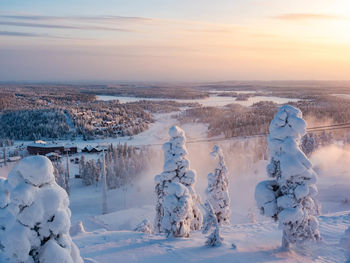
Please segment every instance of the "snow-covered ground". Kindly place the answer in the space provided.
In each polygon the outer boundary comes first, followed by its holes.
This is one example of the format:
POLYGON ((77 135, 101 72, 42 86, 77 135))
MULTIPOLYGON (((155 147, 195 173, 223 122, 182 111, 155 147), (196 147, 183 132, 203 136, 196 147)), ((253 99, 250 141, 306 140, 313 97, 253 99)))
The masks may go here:
MULTIPOLYGON (((144 172, 136 182, 126 190, 108 190, 108 214, 102 215, 102 195, 101 186, 83 186, 80 179, 71 178, 70 208, 72 212, 71 222, 74 226, 81 219, 87 232, 73 237, 73 241, 77 244, 84 258, 89 258, 101 263, 120 262, 265 262, 345 262, 344 252, 338 244, 345 230, 350 224, 350 169, 348 163, 350 151, 339 146, 324 148, 312 155, 311 161, 319 174, 318 185, 323 215, 319 217, 322 241, 315 244, 305 244, 304 248, 295 249, 294 252, 284 252, 279 249, 281 244, 281 233, 277 224, 258 215, 254 199, 254 190, 257 183, 267 178, 265 170, 267 161, 261 161, 254 164, 239 157, 245 153, 232 153, 225 157, 229 172, 229 191, 231 198, 231 218, 232 226, 223 228, 224 246, 217 248, 208 248, 204 246, 205 236, 198 232, 193 233, 191 237, 186 239, 168 239, 160 235, 149 235, 132 231, 144 218, 153 222, 155 213, 154 176, 162 171, 163 159, 160 144, 168 140, 168 128, 177 123, 175 119, 171 118, 171 114, 157 114, 157 121, 146 131, 130 139, 125 138, 98 140, 88 144, 126 143, 136 145, 154 144, 155 155, 150 169, 144 172), (237 249, 230 247, 233 242, 237 249)), ((213 170, 216 164, 210 157, 213 143, 187 144, 191 166, 197 173, 196 191, 205 200, 204 191, 207 185, 207 174, 213 170)), ((188 140, 206 138, 206 125, 195 123, 180 126, 185 130, 188 140)), ((5 177, 14 164, 9 162, 9 166, 0 168, 0 176, 5 177)), ((70 162, 71 177, 78 171, 78 166, 70 162)), ((86 158, 96 158, 97 154, 87 155, 86 158)), ((85 146, 87 142, 80 141, 81 145, 85 146)))
MULTIPOLYGON (((204 246, 205 236, 198 232, 194 233, 189 239, 176 239, 168 240, 163 236, 138 233, 133 231, 137 224, 147 218, 153 223, 155 211, 153 188, 153 178, 156 172, 148 171, 144 177, 126 192, 115 190, 108 191, 108 205, 110 213, 102 216, 101 209, 102 197, 101 190, 93 186, 88 187, 82 186, 80 180, 72 179, 72 193, 70 197, 72 213, 72 223, 82 220, 87 232, 72 238, 80 249, 83 257, 93 259, 99 262, 128 262, 224 262, 345 262, 344 252, 338 244, 345 230, 350 224, 350 190, 350 173, 339 164, 327 169, 324 165, 327 156, 320 156, 323 151, 316 153, 311 159, 314 163, 319 173, 318 186, 323 215, 319 217, 322 241, 318 243, 305 245, 304 249, 298 248, 293 252, 284 252, 279 249, 281 244, 281 231, 276 223, 259 216, 253 198, 255 185, 266 177, 265 171, 266 161, 262 161, 245 169, 243 174, 240 169, 230 173, 231 216, 232 227, 228 227, 223 230, 224 246, 217 248, 208 248, 204 246), (231 242, 237 246, 237 250, 231 249, 231 242)), ((201 167, 205 163, 210 161, 205 146, 189 145, 191 166, 198 171, 207 171, 208 167, 201 167)), ((206 174, 199 172, 197 179, 196 190, 205 199, 204 191, 206 184, 206 174)), ((161 161, 155 163, 155 170, 161 171, 161 161)), ((232 162, 235 156, 229 156, 227 161, 232 169, 232 162)), ((338 159, 346 158, 342 155, 338 154, 338 159)))
MULTIPOLYGON (((276 224, 269 221, 251 224, 241 224, 223 228, 222 233, 224 240, 223 246, 215 248, 209 248, 204 246, 205 236, 198 232, 194 233, 190 238, 167 239, 163 236, 157 235, 151 235, 130 231, 105 231, 101 229, 96 231, 79 234, 73 238, 74 241, 80 249, 82 256, 86 258, 91 258, 99 262, 148 262, 152 263, 161 262, 207 262, 234 263, 281 262, 345 262, 345 257, 343 252, 338 243, 340 238, 350 222, 348 212, 346 212, 320 217, 320 228, 323 238, 323 240, 315 244, 305 244, 303 248, 299 248, 291 252, 280 251, 281 233, 276 224), (232 243, 236 245, 236 249, 232 249, 232 243)), ((130 216, 127 212, 124 216, 130 216)))

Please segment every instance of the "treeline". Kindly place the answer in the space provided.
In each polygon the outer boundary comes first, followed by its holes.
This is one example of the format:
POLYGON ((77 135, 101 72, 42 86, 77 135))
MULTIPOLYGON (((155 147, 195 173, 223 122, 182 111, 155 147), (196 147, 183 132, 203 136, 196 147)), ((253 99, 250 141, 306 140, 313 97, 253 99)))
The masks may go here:
POLYGON ((67 138, 70 134, 69 128, 66 122, 66 118, 63 110, 57 109, 41 109, 39 110, 31 110, 9 111, 0 114, 0 138, 8 138, 18 140, 36 140, 42 138, 67 138))
POLYGON ((263 133, 266 133, 268 126, 277 107, 278 106, 271 102, 259 102, 249 108, 238 104, 232 104, 226 107, 219 108, 213 107, 204 107, 189 109, 178 115, 179 120, 184 123, 193 121, 196 122, 208 123, 208 137, 217 136, 222 134, 227 138, 237 136, 245 136, 263 133))
MULTIPOLYGON (((208 129, 208 137, 217 136, 222 134, 227 138, 237 136, 247 136, 267 133, 269 125, 279 106, 272 102, 264 102, 256 103, 250 107, 247 107, 236 104, 232 104, 222 108, 208 107, 190 108, 176 116, 182 123, 191 122, 200 122, 209 124, 208 129)), ((338 98, 334 96, 315 97, 311 100, 302 100, 296 103, 289 103, 299 108, 303 113, 303 117, 306 121, 315 119, 320 127, 323 123, 330 123, 337 124, 350 122, 350 105, 349 100, 338 98)), ((348 131, 346 130, 338 130, 332 134, 336 138, 344 138, 348 131)))
POLYGON ((147 98, 179 99, 197 99, 209 97, 209 93, 205 91, 197 89, 195 86, 188 85, 170 84, 159 85, 135 84, 117 84, 115 85, 99 85, 86 87, 82 86, 80 89, 82 93, 108 95, 123 96, 127 96, 147 98))
MULTIPOLYGON (((116 146, 110 145, 105 153, 106 179, 107 185, 109 189, 119 188, 135 181, 135 180, 141 173, 147 169, 150 162, 150 149, 136 147, 125 144, 120 144, 116 146)), ((102 159, 102 152, 101 155, 96 162, 94 159, 86 161, 84 156, 81 157, 79 169, 83 184, 88 185, 98 184, 101 179, 103 166, 102 159)))

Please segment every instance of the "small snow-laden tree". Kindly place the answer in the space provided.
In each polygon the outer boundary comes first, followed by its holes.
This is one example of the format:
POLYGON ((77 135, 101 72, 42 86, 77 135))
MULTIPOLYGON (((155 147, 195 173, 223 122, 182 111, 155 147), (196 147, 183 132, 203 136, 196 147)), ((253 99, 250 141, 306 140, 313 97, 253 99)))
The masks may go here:
POLYGON ((301 142, 301 148, 303 152, 304 152, 306 156, 310 157, 311 155, 317 148, 318 147, 317 142, 316 136, 313 135, 313 133, 308 133, 303 136, 301 142))
POLYGON ((43 156, 31 156, 21 160, 15 168, 9 173, 7 181, 10 200, 6 210, 12 215, 13 219, 6 226, 2 240, 5 254, 9 262, 14 263, 83 263, 79 251, 75 244, 73 243, 69 233, 70 225, 70 217, 69 200, 66 191, 57 185, 53 173, 53 167, 51 161, 47 158, 43 156))
POLYGON ((56 183, 61 187, 67 191, 67 186, 66 182, 65 171, 63 166, 61 162, 59 161, 55 161, 57 162, 52 162, 54 169, 54 174, 56 183))
POLYGON ((213 207, 219 224, 221 225, 230 223, 229 216, 230 218, 230 201, 228 189, 228 181, 227 170, 224 159, 223 153, 221 149, 218 145, 214 145, 212 153, 211 151, 211 156, 218 159, 218 163, 215 169, 214 173, 208 174, 208 186, 206 190, 207 196, 208 196, 208 200, 213 207))
POLYGON ((271 160, 267 167, 267 173, 273 180, 260 182, 257 186, 255 193, 255 198, 261 213, 278 220, 283 231, 282 247, 287 248, 293 243, 298 243, 307 240, 320 240, 320 234, 318 228, 318 221, 316 217, 319 213, 319 205, 315 198, 318 192, 315 184, 317 175, 312 168, 312 164, 298 146, 301 138, 306 133, 306 124, 299 109, 287 105, 281 107, 274 117, 270 125, 269 130, 268 143, 271 160))
POLYGON ((164 197, 163 204, 162 203, 164 213, 161 221, 162 230, 167 236, 176 237, 189 237, 191 229, 191 223, 193 219, 193 201, 190 193, 187 187, 180 183, 170 182, 165 183, 164 193, 165 193, 164 197))
POLYGON ((210 230, 212 228, 214 228, 214 230, 208 237, 207 235, 207 239, 205 243, 208 246, 220 246, 222 243, 224 239, 221 237, 220 232, 220 228, 216 212, 208 200, 204 205, 206 213, 204 217, 202 232, 203 234, 207 234, 210 230))
POLYGON ((202 226, 203 217, 198 205, 200 203, 200 199, 194 189, 195 179, 196 175, 194 171, 189 169, 189 160, 186 158, 187 152, 185 145, 186 140, 184 131, 177 126, 173 126, 169 129, 170 141, 163 144, 164 160, 163 172, 155 177, 155 189, 157 200, 156 208, 155 227, 155 232, 162 232, 162 220, 164 213, 163 203, 165 194, 165 184, 173 182, 182 184, 188 189, 192 199, 192 208, 191 206, 192 215, 191 230, 199 230, 202 226))

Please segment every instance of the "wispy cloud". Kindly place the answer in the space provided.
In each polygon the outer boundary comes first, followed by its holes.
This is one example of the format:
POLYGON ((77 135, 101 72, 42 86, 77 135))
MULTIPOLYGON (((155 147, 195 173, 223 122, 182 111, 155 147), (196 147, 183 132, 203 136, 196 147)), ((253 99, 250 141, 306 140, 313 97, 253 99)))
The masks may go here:
POLYGON ((288 14, 283 14, 276 16, 271 17, 275 19, 286 20, 294 21, 309 20, 333 20, 344 19, 344 17, 332 14, 325 14, 307 13, 286 13, 288 14))
POLYGON ((115 31, 128 32, 132 32, 133 30, 122 28, 113 27, 95 26, 91 25, 81 26, 68 25, 52 24, 32 23, 24 22, 18 22, 0 21, 0 25, 9 26, 24 27, 41 28, 62 29, 67 29, 88 30, 96 30, 115 31))
POLYGON ((0 18, 3 18, 17 20, 22 20, 43 21, 47 21, 60 20, 64 21, 71 20, 79 21, 94 22, 100 21, 119 22, 148 22, 153 20, 150 18, 143 17, 121 16, 47 16, 31 14, 27 15, 8 15, 0 14, 0 18))
POLYGON ((44 35, 40 34, 32 33, 21 32, 5 31, 0 31, 0 36, 6 36, 23 37, 41 37, 44 35))
POLYGON ((68 37, 55 35, 43 33, 22 32, 12 31, 0 31, 0 36, 15 37, 28 37, 41 38, 45 38, 62 39, 72 39, 68 37))

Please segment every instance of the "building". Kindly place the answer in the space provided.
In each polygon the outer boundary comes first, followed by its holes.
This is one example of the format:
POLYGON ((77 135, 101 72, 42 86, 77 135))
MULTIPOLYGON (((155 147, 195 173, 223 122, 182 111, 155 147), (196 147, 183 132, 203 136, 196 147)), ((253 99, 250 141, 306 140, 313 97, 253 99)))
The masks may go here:
POLYGON ((48 143, 44 141, 40 140, 39 141, 35 141, 35 142, 28 145, 27 148, 28 153, 32 155, 46 155, 50 153, 65 154, 68 152, 68 154, 73 154, 77 153, 77 146, 73 145, 62 145, 55 143, 48 143))
POLYGON ((90 146, 87 146, 83 148, 82 151, 82 152, 89 153, 95 153, 102 152, 102 148, 98 146, 94 147, 90 146))

